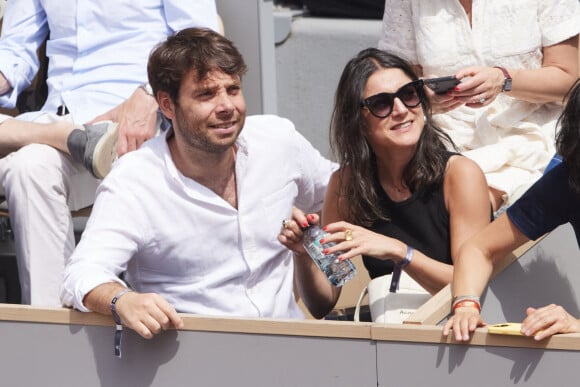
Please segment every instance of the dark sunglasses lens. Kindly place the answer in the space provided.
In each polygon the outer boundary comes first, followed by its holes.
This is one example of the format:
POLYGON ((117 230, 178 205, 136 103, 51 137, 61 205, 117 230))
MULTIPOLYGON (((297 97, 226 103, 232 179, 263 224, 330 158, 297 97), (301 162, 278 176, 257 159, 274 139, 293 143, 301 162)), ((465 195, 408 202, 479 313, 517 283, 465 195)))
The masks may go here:
POLYGON ((408 107, 414 107, 418 105, 421 101, 419 93, 415 85, 414 84, 410 84, 405 86, 398 91, 398 96, 404 104, 408 107))
POLYGON ((368 107, 371 112, 377 116, 384 117, 388 116, 391 112, 393 105, 393 97, 385 93, 383 93, 370 97, 368 100, 368 107))

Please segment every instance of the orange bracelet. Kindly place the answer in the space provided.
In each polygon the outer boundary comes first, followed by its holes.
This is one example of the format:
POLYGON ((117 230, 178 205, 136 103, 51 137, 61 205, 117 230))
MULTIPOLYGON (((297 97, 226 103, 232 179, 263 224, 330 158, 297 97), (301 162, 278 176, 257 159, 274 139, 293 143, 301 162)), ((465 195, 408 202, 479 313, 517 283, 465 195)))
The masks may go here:
POLYGON ((469 299, 465 299, 458 302, 453 305, 453 310, 454 312, 457 308, 465 306, 474 306, 477 310, 478 308, 478 312, 481 312, 481 306, 477 301, 469 299))

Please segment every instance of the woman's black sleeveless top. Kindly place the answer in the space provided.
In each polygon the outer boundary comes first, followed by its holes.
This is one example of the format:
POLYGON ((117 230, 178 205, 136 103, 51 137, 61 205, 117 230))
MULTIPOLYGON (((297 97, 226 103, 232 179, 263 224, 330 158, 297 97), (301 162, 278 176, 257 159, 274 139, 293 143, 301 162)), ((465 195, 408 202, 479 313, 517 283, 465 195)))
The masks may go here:
MULTIPOLYGON (((399 240, 422 252, 429 257, 444 263, 452 264, 451 253, 449 215, 446 207, 443 189, 443 179, 438 183, 428 188, 413 193, 411 197, 401 202, 393 202, 383 190, 378 180, 378 176, 374 177, 380 197, 380 204, 390 220, 377 220, 369 229, 373 231, 399 240)), ((363 261, 372 279, 382 275, 389 274, 393 271, 394 263, 390 260, 381 260, 367 256, 363 256, 363 261)), ((448 152, 447 160, 456 153, 448 152)))

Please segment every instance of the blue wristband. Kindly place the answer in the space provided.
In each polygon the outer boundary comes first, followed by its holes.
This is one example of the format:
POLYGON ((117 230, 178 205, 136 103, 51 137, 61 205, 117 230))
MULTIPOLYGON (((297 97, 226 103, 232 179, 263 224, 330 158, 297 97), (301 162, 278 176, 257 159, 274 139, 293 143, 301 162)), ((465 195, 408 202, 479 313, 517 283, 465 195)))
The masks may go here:
POLYGON ((405 268, 407 266, 411 263, 414 252, 414 248, 409 245, 407 245, 407 250, 405 258, 397 265, 401 267, 401 268, 405 268))
POLYGON ((399 263, 395 265, 392 276, 390 286, 389 292, 394 293, 398 290, 402 269, 409 265, 412 259, 413 254, 414 250, 411 246, 407 245, 407 250, 405 258, 399 263))

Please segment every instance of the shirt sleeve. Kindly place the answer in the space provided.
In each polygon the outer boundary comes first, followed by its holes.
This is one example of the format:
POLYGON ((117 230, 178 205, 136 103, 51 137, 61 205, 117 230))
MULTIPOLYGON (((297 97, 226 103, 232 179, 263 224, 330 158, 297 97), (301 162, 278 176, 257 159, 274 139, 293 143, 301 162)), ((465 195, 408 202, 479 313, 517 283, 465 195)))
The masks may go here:
POLYGON ((418 59, 416 50, 415 35, 412 11, 412 1, 390 0, 386 0, 382 24, 382 30, 380 39, 378 43, 378 48, 395 54, 409 61, 413 64, 418 64, 418 59))
POLYGON ((580 2, 577 0, 539 0, 538 18, 542 34, 542 44, 544 47, 553 45, 561 42, 569 38, 578 34, 580 30, 580 2))
POLYGON ((206 27, 219 32, 219 26, 216 5, 214 0, 197 0, 193 1, 175 0, 163 0, 164 4, 165 14, 168 25, 173 32, 189 27, 206 27))
POLYGON ((560 225, 567 223, 570 219, 570 214, 574 212, 570 208, 571 205, 576 205, 578 199, 576 195, 570 188, 568 184, 568 170, 563 162, 550 171, 534 184, 523 196, 507 209, 507 214, 511 222, 529 239, 534 240, 551 231, 560 225))
POLYGON ((48 27, 46 14, 40 0, 19 0, 7 2, 2 25, 2 35, 0 39, 0 71, 12 86, 11 90, 0 97, 0 105, 11 108, 15 106, 18 95, 31 84, 39 67, 37 51, 48 35, 48 27))
POLYGON ((295 205, 299 208, 306 212, 314 212, 319 211, 322 207, 328 183, 333 172, 339 168, 337 164, 322 156, 318 150, 305 138, 299 132, 294 129, 295 133, 295 146, 297 158, 300 170, 301 179, 299 183, 299 190, 300 194, 295 205))
POLYGON ((119 278, 120 274, 126 270, 129 262, 138 250, 144 238, 143 233, 143 225, 147 224, 147 220, 142 218, 143 211, 138 208, 139 199, 132 194, 132 189, 119 183, 120 177, 110 174, 99 187, 94 205, 81 240, 75 249, 65 269, 64 281, 61 293, 61 301, 64 306, 73 307, 81 311, 89 311, 83 303, 84 297, 93 289, 102 284, 112 282, 124 283, 119 278))

